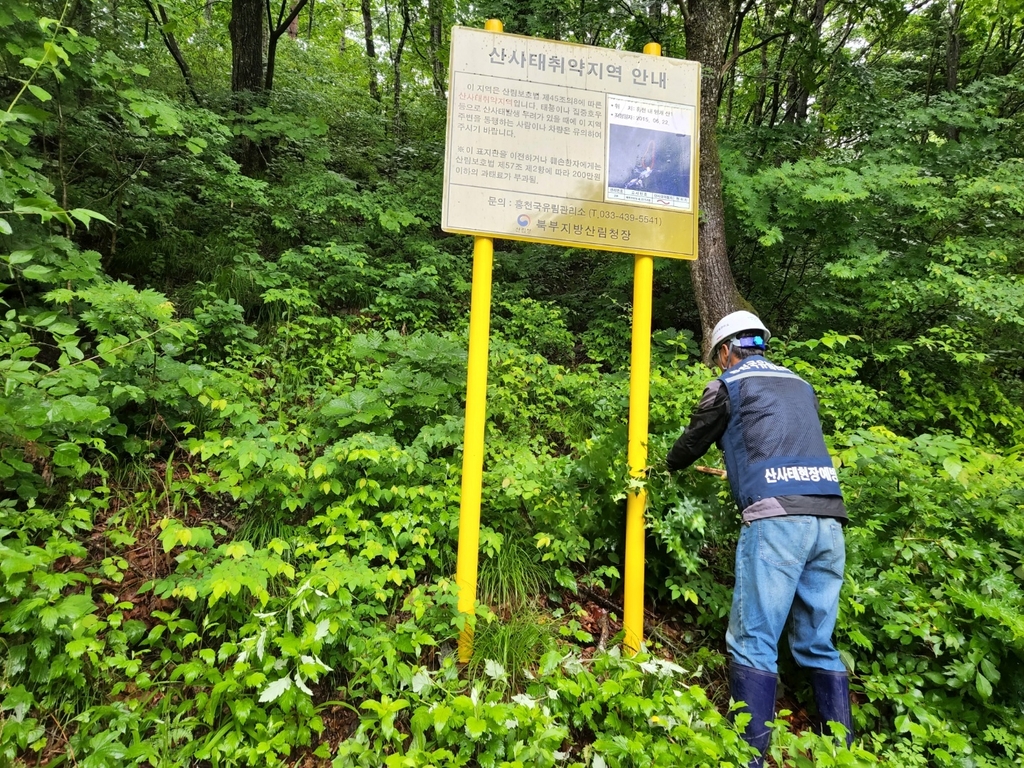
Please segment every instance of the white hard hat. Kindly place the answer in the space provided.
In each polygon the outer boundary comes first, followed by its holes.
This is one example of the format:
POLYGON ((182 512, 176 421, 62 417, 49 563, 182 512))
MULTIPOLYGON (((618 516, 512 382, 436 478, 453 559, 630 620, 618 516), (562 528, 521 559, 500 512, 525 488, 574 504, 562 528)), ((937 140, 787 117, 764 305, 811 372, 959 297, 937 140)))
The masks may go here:
POLYGON ((748 311, 736 311, 727 315, 718 322, 713 331, 711 339, 710 349, 712 353, 726 340, 748 331, 762 335, 766 343, 770 338, 771 334, 757 316, 748 311))

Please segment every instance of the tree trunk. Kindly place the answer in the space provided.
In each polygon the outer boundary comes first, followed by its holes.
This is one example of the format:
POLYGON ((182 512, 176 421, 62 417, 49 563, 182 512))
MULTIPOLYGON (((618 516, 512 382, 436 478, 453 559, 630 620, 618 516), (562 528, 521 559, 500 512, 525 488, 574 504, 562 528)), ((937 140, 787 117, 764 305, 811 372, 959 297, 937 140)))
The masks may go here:
POLYGON ((338 19, 340 27, 338 49, 340 54, 344 54, 347 50, 347 32, 350 19, 348 10, 343 10, 338 19))
POLYGON ((682 6, 688 59, 700 61, 702 68, 700 131, 700 150, 699 193, 700 211, 698 259, 691 264, 691 280, 701 319, 705 356, 714 325, 726 314, 745 307, 746 303, 737 290, 728 257, 725 233, 725 218, 721 168, 716 135, 719 102, 722 89, 726 50, 735 10, 729 0, 689 0, 682 6))
MULTIPOLYGON (((756 93, 751 110, 753 125, 758 128, 762 127, 767 97, 768 71, 768 44, 762 44, 759 52, 760 68, 757 80, 756 93)), ((770 0, 765 7, 754 32, 755 37, 762 43, 774 33, 773 21, 775 14, 775 0, 770 0)))
POLYGON ((285 16, 286 0, 282 0, 276 23, 272 19, 268 19, 268 30, 269 34, 267 52, 267 62, 264 88, 266 92, 272 91, 276 64, 276 55, 278 43, 282 35, 289 30, 301 11, 305 7, 307 0, 297 0, 286 18, 285 16))
POLYGON ((663 9, 661 0, 651 0, 648 5, 648 17, 651 22, 651 29, 656 32, 659 31, 663 21, 663 9))
MULTIPOLYGON (((231 86, 236 98, 236 108, 239 112, 246 113, 262 100, 264 84, 263 49, 264 26, 263 21, 263 4, 261 0, 232 0, 231 18, 229 28, 232 50, 231 86)), ((240 143, 240 155, 239 160, 243 174, 252 177, 259 175, 266 167, 266 161, 259 145, 243 136, 240 143)))
POLYGON ((784 27, 787 33, 783 39, 772 75, 773 82, 771 107, 768 125, 769 129, 775 127, 782 101, 780 89, 786 56, 792 37, 791 31, 794 27, 794 20, 797 2, 793 0, 790 5, 789 15, 784 27))
MULTIPOLYGON (((946 90, 950 93, 957 93, 959 71, 961 55, 961 40, 960 27, 963 9, 963 1, 955 2, 950 0, 948 4, 949 18, 947 32, 946 59, 946 90)), ((947 137, 953 141, 959 141, 959 128, 950 124, 947 128, 947 137)))
POLYGON ((754 102, 752 119, 753 125, 759 128, 763 125, 764 108, 767 95, 768 61, 767 44, 760 49, 760 63, 761 67, 754 102))
POLYGON ((232 0, 231 18, 229 28, 232 50, 231 88, 233 93, 260 93, 263 89, 263 0, 232 0))
POLYGON ((370 0, 361 0, 361 6, 369 71, 369 92, 371 97, 375 100, 381 102, 381 94, 377 80, 376 61, 370 0))
POLYGON ((807 121, 811 91, 817 78, 817 67, 821 49, 821 36, 825 13, 825 0, 815 0, 808 18, 808 35, 800 54, 801 65, 793 69, 794 87, 792 102, 787 108, 787 116, 791 116, 791 122, 801 125, 807 121))
POLYGON ((442 46, 443 14, 443 0, 428 0, 429 32, 430 36, 429 45, 429 52, 433 83, 435 94, 442 100, 445 96, 445 75, 444 64, 439 56, 442 46))
POLYGON ((408 0, 401 0, 400 8, 402 16, 402 27, 393 58, 393 74, 394 80, 392 126, 393 137, 399 137, 401 133, 401 60, 411 24, 411 18, 408 0))

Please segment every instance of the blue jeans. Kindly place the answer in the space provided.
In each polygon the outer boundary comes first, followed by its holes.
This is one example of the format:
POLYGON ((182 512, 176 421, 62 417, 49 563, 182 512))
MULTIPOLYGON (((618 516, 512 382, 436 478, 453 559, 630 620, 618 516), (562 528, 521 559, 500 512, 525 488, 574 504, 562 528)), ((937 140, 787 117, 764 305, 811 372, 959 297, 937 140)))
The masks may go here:
POLYGON ((785 516, 756 520, 742 528, 737 548, 733 600, 726 640, 729 654, 736 663, 771 673, 777 673, 778 643, 787 621, 790 617, 789 642, 794 659, 799 666, 840 672, 846 670, 832 641, 845 565, 845 547, 841 522, 833 518, 809 516, 785 516))

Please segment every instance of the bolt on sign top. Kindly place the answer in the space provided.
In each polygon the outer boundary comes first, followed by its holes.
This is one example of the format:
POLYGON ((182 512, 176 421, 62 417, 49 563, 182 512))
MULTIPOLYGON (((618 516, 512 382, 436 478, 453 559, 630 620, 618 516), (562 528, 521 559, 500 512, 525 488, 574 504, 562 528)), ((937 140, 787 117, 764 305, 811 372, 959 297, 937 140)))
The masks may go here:
POLYGON ((693 260, 697 255, 697 212, 700 64, 692 62, 455 26, 452 33, 442 228, 448 232, 693 260))

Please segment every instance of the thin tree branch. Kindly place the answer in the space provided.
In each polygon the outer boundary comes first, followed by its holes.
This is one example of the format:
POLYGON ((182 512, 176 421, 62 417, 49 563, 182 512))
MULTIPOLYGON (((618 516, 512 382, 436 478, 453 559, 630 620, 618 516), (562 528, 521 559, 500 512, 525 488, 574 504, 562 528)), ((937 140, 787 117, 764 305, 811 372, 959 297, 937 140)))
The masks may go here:
POLYGON ((757 50, 765 46, 773 40, 787 35, 787 32, 780 32, 774 34, 754 45, 740 51, 733 55, 723 66, 720 75, 723 77, 736 63, 739 58, 747 54, 757 50))
POLYGON ((164 30, 169 21, 165 8, 159 4, 155 6, 151 0, 143 0, 158 29, 166 47, 174 59, 182 75, 189 92, 198 105, 203 104, 194 87, 191 72, 183 56, 173 33, 164 30))
POLYGON ((648 18, 635 12, 630 4, 625 0, 617 0, 619 6, 632 16, 634 20, 642 26, 647 34, 648 39, 653 40, 655 36, 652 26, 648 22, 648 18))

